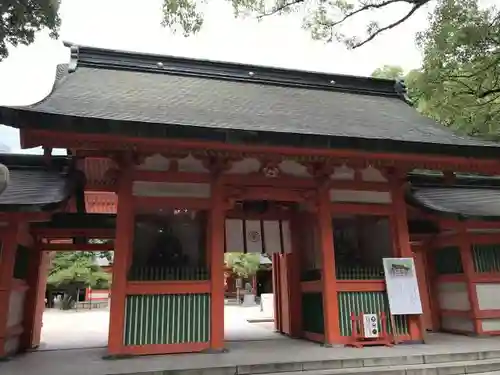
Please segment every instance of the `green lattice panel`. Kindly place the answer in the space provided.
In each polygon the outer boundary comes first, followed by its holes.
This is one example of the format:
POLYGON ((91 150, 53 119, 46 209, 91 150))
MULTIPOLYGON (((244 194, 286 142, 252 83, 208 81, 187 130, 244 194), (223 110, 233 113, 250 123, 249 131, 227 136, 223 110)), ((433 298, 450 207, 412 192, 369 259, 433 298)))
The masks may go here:
POLYGON ((483 245, 472 245, 472 254, 474 263, 475 271, 478 272, 500 272, 500 245, 496 244, 487 244, 483 245))
POLYGON ((124 345, 170 344, 209 342, 210 332, 210 294, 170 294, 168 295, 128 295, 126 301, 126 307, 124 345))
MULTIPOLYGON (((387 317, 386 326, 389 332, 392 333, 392 330, 390 322, 388 302, 385 292, 339 292, 338 296, 339 308, 340 329, 342 336, 350 336, 352 330, 351 313, 355 313, 357 315, 362 313, 371 314, 380 314, 381 312, 385 312, 387 317)), ((396 331, 398 335, 408 334, 408 321, 407 316, 394 316, 396 331)))
POLYGON ((383 266, 375 267, 365 267, 361 266, 357 267, 343 267, 339 266, 336 270, 336 275, 338 280, 384 280, 384 271, 383 266))

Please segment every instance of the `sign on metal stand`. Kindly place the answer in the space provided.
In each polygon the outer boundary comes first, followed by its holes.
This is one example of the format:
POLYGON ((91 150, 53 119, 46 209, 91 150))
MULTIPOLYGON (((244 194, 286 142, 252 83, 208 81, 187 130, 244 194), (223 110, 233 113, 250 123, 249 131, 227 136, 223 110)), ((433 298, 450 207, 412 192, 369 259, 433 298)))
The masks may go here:
POLYGON ((416 270, 413 258, 384 258, 383 263, 390 316, 391 329, 392 329, 395 342, 397 343, 397 335, 394 315, 420 315, 423 313, 416 270))

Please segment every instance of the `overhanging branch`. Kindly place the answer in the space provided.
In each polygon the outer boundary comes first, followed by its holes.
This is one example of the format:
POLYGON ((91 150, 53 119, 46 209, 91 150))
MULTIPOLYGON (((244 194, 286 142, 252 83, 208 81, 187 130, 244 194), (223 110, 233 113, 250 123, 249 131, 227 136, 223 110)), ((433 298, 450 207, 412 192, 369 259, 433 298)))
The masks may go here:
MULTIPOLYGON (((364 45, 369 42, 382 33, 395 27, 401 24, 410 18, 417 10, 430 1, 431 0, 421 0, 417 2, 413 1, 414 5, 406 15, 400 19, 386 26, 381 28, 374 32, 367 38, 359 43, 355 43, 352 47, 353 49, 358 48, 364 45)), ((409 2, 408 0, 403 2, 409 2)))

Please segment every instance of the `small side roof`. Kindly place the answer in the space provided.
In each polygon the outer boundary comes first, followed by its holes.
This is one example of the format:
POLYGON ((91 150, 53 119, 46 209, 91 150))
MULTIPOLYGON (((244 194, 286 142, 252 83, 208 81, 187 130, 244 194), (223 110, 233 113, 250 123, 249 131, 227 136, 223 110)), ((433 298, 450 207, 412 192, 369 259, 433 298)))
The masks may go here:
POLYGON ((479 176, 461 177, 457 178, 453 185, 445 184, 439 177, 433 176, 416 176, 410 177, 411 187, 407 195, 408 202, 427 211, 446 216, 451 216, 460 219, 500 220, 500 178, 496 177, 483 177, 479 176))
POLYGON ((283 69, 109 50, 87 47, 71 46, 72 58, 70 65, 59 65, 52 93, 41 102, 27 107, 0 107, 0 122, 14 127, 33 127, 63 131, 121 134, 136 137, 186 138, 219 141, 238 144, 245 143, 316 148, 343 148, 414 153, 419 152, 477 157, 500 157, 498 144, 455 134, 450 130, 419 114, 406 100, 404 87, 399 83, 389 80, 283 69))
POLYGON ((47 167, 42 156, 6 154, 0 154, 0 163, 5 165, 9 169, 10 179, 8 186, 0 196, 0 211, 49 211, 56 208, 70 198, 73 192, 73 185, 71 179, 68 175, 69 159, 65 157, 54 157, 50 168, 47 167))

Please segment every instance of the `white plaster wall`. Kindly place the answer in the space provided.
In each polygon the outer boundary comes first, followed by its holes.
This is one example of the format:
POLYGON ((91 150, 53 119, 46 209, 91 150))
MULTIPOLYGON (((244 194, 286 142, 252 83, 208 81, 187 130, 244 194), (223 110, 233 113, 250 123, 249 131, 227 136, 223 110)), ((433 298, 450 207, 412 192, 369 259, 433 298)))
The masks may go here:
POLYGON ((481 310, 500 310, 500 283, 481 283, 476 285, 476 290, 479 308, 481 310))
POLYGON ((353 180, 354 178, 355 173, 354 169, 350 168, 346 166, 339 166, 334 169, 334 173, 329 177, 335 180, 353 180))
POLYGON ((500 331, 500 319, 483 319, 481 322, 482 328, 484 332, 495 331, 500 331))
POLYGON ((4 349, 7 356, 13 355, 17 353, 20 345, 20 337, 18 336, 14 336, 7 339, 4 345, 4 349))
MULTIPOLYGON (((386 182, 387 180, 379 170, 371 166, 367 167, 367 168, 359 170, 361 177, 363 181, 374 182, 386 182)), ((335 180, 353 180, 355 175, 355 169, 349 167, 345 166, 340 166, 335 168, 333 173, 330 177, 335 180)))
POLYGON ((439 282, 437 287, 438 299, 440 308, 446 310, 468 311, 471 308, 468 296, 467 284, 464 282, 439 282))
POLYGON ((259 160, 254 158, 246 158, 244 159, 239 161, 233 162, 230 168, 227 172, 229 174, 248 174, 257 172, 260 170, 261 164, 259 160))
POLYGON ((472 319, 462 317, 452 316, 447 316, 442 318, 441 325, 443 330, 454 330, 466 332, 474 332, 474 325, 472 319))
POLYGON ((25 303, 26 290, 20 291, 15 290, 10 293, 9 309, 7 323, 7 328, 13 327, 22 323, 23 319, 24 301, 25 303))
POLYGON ((375 168, 370 166, 361 171, 362 178, 364 181, 375 182, 386 182, 387 180, 378 169, 375 168))
MULTIPOLYGON (((26 294, 26 290, 21 291, 13 290, 10 295, 8 316, 7 317, 7 329, 14 327, 23 323, 23 319, 25 298, 26 294)), ((19 336, 13 336, 6 340, 4 348, 7 355, 15 354, 18 350, 20 342, 19 336)))
MULTIPOLYGON (((167 158, 159 154, 155 154, 146 158, 142 164, 136 167, 141 170, 164 171, 168 170, 170 167, 171 161, 167 158)), ((179 171, 188 172, 204 172, 208 173, 208 170, 204 166, 202 161, 194 158, 191 154, 181 159, 177 159, 178 167, 179 171)))
POLYGON ((159 154, 155 154, 151 156, 146 158, 142 164, 137 167, 139 169, 144 170, 161 171, 165 171, 169 169, 170 162, 168 158, 166 158, 159 154))
POLYGON ((133 195, 137 196, 154 197, 174 197, 205 198, 210 198, 210 184, 194 183, 171 183, 157 182, 135 181, 133 184, 133 195))
POLYGON ((190 154, 186 158, 180 159, 178 161, 178 165, 179 171, 186 172, 209 173, 208 169, 204 166, 202 160, 197 159, 190 154))
POLYGON ((310 177, 310 175, 307 170, 305 166, 300 164, 293 160, 283 160, 279 165, 280 170, 285 174, 294 176, 299 177, 310 177))
POLYGON ((361 191, 348 190, 332 189, 330 192, 330 200, 333 202, 363 203, 387 204, 392 201, 390 192, 361 191))

